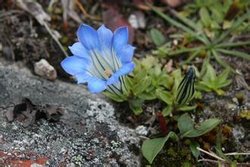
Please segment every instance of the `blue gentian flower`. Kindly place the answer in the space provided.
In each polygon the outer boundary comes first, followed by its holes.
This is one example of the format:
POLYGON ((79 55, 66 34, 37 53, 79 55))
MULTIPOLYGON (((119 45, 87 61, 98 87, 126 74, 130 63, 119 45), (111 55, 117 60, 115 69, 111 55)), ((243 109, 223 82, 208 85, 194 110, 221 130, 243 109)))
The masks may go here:
POLYGON ((90 26, 85 24, 81 24, 77 31, 77 35, 79 42, 75 43, 71 46, 69 48, 73 55, 64 59, 61 63, 61 65, 65 71, 76 78, 78 83, 87 83, 89 91, 93 93, 98 93, 104 91, 106 88, 109 92, 114 93, 119 95, 125 87, 124 82, 124 76, 134 70, 135 65, 132 61, 133 54, 135 48, 128 43, 128 27, 121 27, 115 30, 114 33, 103 25, 97 30, 97 31, 90 26))

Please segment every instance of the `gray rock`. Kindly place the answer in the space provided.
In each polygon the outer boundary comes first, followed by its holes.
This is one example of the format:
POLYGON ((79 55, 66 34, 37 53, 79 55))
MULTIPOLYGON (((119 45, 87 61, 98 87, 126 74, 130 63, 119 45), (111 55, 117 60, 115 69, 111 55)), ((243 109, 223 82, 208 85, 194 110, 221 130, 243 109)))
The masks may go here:
POLYGON ((90 94, 80 85, 65 83, 61 81, 51 82, 33 75, 25 68, 14 65, 8 65, 0 59, 0 155, 5 155, 0 157, 0 166, 10 164, 13 158, 21 160, 32 160, 33 166, 37 165, 36 160, 42 157, 46 160, 46 166, 132 166, 140 166, 140 160, 137 154, 139 146, 139 139, 133 130, 127 127, 122 126, 115 118, 114 113, 114 108, 100 96, 90 94), (25 128, 20 121, 6 122, 5 113, 9 110, 13 110, 13 106, 19 103, 23 97, 29 98, 35 105, 44 105, 46 104, 55 105, 63 109, 64 113, 59 122, 49 122, 45 119, 41 119, 25 128))

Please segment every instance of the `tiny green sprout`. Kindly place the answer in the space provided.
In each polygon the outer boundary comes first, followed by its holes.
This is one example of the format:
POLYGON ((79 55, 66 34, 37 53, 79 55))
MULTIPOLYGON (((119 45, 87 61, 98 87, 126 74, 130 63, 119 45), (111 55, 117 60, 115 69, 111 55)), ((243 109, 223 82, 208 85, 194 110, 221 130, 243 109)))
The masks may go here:
POLYGON ((201 81, 197 83, 197 89, 208 92, 214 91, 215 92, 219 95, 223 95, 224 93, 225 92, 221 89, 227 86, 232 82, 230 81, 232 80, 228 79, 230 70, 229 69, 225 69, 223 72, 218 75, 217 75, 215 70, 212 66, 212 65, 208 63, 205 67, 204 65, 203 68, 206 68, 201 70, 205 71, 205 74, 201 77, 201 81))

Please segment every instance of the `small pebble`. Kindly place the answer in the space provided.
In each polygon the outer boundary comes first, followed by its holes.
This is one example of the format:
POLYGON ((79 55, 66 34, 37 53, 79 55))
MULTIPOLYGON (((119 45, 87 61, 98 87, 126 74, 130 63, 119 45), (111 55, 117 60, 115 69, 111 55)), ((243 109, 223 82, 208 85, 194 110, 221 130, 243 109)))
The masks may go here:
POLYGON ((36 74, 46 79, 51 80, 55 80, 57 77, 57 73, 54 67, 50 65, 47 61, 48 60, 42 59, 40 61, 35 63, 34 66, 34 70, 35 74, 36 74))
POLYGON ((139 11, 138 11, 136 12, 135 12, 129 16, 128 20, 132 27, 136 29, 140 28, 144 29, 146 27, 146 23, 144 13, 143 13, 139 11))
POLYGON ((141 135, 145 135, 145 137, 148 133, 148 131, 146 127, 141 125, 139 126, 138 126, 135 130, 137 134, 141 135))

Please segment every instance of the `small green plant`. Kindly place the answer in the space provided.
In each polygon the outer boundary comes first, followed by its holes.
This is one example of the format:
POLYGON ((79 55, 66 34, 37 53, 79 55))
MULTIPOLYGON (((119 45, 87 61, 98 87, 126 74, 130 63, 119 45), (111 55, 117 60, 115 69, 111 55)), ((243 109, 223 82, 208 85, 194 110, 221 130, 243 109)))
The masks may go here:
MULTIPOLYGON (((157 138, 144 141, 142 147, 142 151, 143 155, 148 161, 151 165, 156 155, 161 151, 165 144, 169 139, 173 139, 174 141, 178 141, 184 138, 193 138, 201 136, 215 128, 221 121, 218 119, 209 119, 197 124, 193 121, 189 114, 185 113, 180 116, 179 117, 179 113, 174 113, 175 115, 173 118, 177 120, 177 124, 179 131, 178 135, 176 132, 171 131, 164 137, 157 138)), ((196 73, 194 67, 190 67, 188 71, 181 81, 181 74, 180 70, 176 70, 172 72, 172 76, 174 80, 172 87, 170 85, 170 91, 165 90, 161 88, 156 90, 157 96, 168 105, 162 112, 163 116, 167 116, 174 111, 179 110, 191 110, 195 108, 195 106, 188 106, 187 103, 193 98, 194 94, 194 82, 196 73)), ((198 143, 194 142, 190 142, 190 149, 194 157, 198 158, 199 152, 196 148, 198 143)))
MULTIPOLYGON (((201 136, 215 128, 220 122, 220 120, 218 119, 212 118, 198 124, 195 124, 194 122, 189 115, 190 114, 185 113, 178 118, 177 123, 179 131, 178 135, 174 132, 170 132, 164 137, 146 140, 143 142, 142 149, 143 156, 147 159, 151 165, 153 161, 157 155, 162 149, 167 141, 168 141, 170 137, 172 140, 177 141, 183 138, 193 138, 201 136)), ((198 155, 197 150, 194 148, 190 150, 195 153, 192 154, 198 155)), ((192 143, 193 144, 189 147, 193 147, 196 145, 192 143)))
POLYGON ((167 43, 156 50, 154 54, 169 56, 183 55, 187 55, 188 57, 184 63, 188 63, 197 56, 204 56, 208 59, 213 58, 221 65, 228 68, 228 64, 227 64, 221 59, 221 55, 230 56, 235 56, 246 59, 246 60, 250 60, 250 55, 241 51, 235 49, 239 47, 245 47, 246 45, 250 45, 250 41, 234 41, 233 38, 238 29, 241 29, 241 32, 248 31, 249 23, 249 18, 250 12, 247 8, 239 9, 243 11, 237 13, 237 14, 234 18, 230 20, 230 26, 226 27, 224 30, 223 27, 218 27, 221 22, 227 22, 226 14, 229 12, 230 8, 228 6, 232 5, 232 2, 224 3, 220 3, 219 8, 227 11, 221 11, 224 13, 219 13, 219 10, 214 9, 208 6, 205 7, 201 4, 206 3, 202 1, 200 5, 196 5, 196 8, 199 8, 199 16, 191 19, 183 15, 178 13, 172 9, 168 9, 172 15, 177 18, 177 21, 169 16, 165 14, 157 8, 152 6, 151 7, 154 12, 161 17, 167 22, 183 31, 183 33, 179 32, 172 36, 177 40, 181 38, 182 42, 175 47, 173 47, 171 43, 167 43), (213 19, 214 15, 222 15, 217 19, 213 19), (209 26, 211 29, 207 30, 209 26))
POLYGON ((191 67, 185 77, 182 77, 180 69, 175 70, 171 73, 171 77, 173 77, 174 82, 165 89, 163 88, 158 88, 156 91, 157 97, 161 100, 166 103, 167 106, 162 110, 162 112, 163 116, 167 116, 171 114, 172 114, 173 111, 185 111, 192 110, 196 108, 196 105, 192 106, 188 105, 188 103, 194 96, 197 97, 199 96, 200 92, 195 93, 194 89, 195 71, 193 67, 191 67))
POLYGON ((211 64, 207 63, 203 67, 204 74, 205 75, 201 76, 201 80, 197 85, 197 89, 208 92, 214 91, 215 92, 219 95, 223 95, 224 93, 225 92, 221 89, 227 86, 232 82, 230 81, 232 80, 228 79, 230 71, 229 69, 225 69, 223 72, 218 75, 217 75, 215 70, 212 66, 211 64))
POLYGON ((130 109, 137 115, 143 112, 142 107, 143 103, 147 100, 153 100, 157 98, 156 94, 156 90, 159 88, 166 88, 170 86, 172 84, 173 80, 167 73, 165 70, 162 70, 162 65, 157 61, 159 60, 151 56, 146 57, 140 60, 135 60, 136 66, 136 67, 132 74, 124 79, 125 84, 123 85, 126 85, 126 92, 124 92, 122 96, 114 95, 116 94, 111 94, 108 92, 104 92, 104 94, 115 101, 121 102, 124 101, 128 101, 130 109))
MULTIPOLYGON (((186 17, 191 17, 196 20, 197 25, 201 27, 209 38, 213 38, 217 36, 223 31, 227 30, 228 29, 233 25, 234 19, 238 14, 240 14, 245 11, 245 9, 249 3, 250 2, 244 2, 241 0, 215 0, 217 1, 211 0, 205 0, 207 1, 199 0, 195 0, 194 3, 188 4, 181 13, 183 15, 188 16, 186 17)), ((243 26, 244 27, 246 25, 241 25, 241 27, 243 26)))

